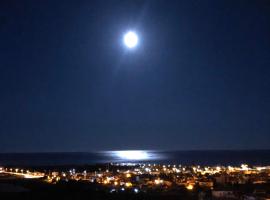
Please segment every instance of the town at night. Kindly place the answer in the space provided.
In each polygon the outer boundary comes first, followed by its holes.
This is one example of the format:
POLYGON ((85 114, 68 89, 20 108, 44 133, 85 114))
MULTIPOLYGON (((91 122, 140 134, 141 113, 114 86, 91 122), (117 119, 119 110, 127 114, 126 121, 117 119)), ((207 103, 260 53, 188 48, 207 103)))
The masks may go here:
POLYGON ((270 200, 270 11, 270 0, 0 0, 0 200, 22 199, 107 200, 270 200))
POLYGON ((7 182, 14 183, 14 179, 18 181, 18 185, 12 189, 17 190, 34 190, 39 191, 42 189, 49 192, 61 187, 64 191, 71 187, 76 192, 85 192, 93 190, 105 196, 111 194, 119 198, 125 195, 130 195, 134 198, 138 197, 153 198, 160 196, 158 199, 167 198, 177 199, 181 198, 188 199, 241 199, 245 200, 262 199, 269 199, 270 173, 270 166, 250 166, 243 164, 240 166, 190 166, 172 165, 150 164, 120 163, 109 163, 105 165, 80 167, 80 169, 63 167, 55 168, 57 167, 37 168, 33 168, 29 169, 25 168, 0 167, 0 182, 7 182), (27 186, 27 181, 36 183, 36 186, 27 186))

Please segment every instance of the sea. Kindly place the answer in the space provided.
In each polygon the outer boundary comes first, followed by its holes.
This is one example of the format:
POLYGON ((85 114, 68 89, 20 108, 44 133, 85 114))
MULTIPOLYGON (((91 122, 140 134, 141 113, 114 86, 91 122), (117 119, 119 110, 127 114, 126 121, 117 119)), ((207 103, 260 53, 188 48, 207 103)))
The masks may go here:
POLYGON ((219 165, 228 166, 237 166, 242 164, 246 164, 254 166, 270 166, 270 150, 207 150, 203 151, 199 150, 189 151, 166 151, 144 150, 131 150, 126 151, 110 151, 88 152, 68 152, 46 153, 0 153, 0 166, 41 166, 74 165, 90 165, 110 163, 146 163, 169 164, 194 165, 200 165, 215 166, 219 165))

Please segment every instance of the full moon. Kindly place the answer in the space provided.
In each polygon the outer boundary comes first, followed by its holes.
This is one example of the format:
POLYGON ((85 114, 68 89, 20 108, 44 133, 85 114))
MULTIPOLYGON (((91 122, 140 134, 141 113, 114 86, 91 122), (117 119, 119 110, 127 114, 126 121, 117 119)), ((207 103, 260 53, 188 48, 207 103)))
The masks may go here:
POLYGON ((125 45, 129 48, 133 48, 137 46, 138 42, 138 37, 136 33, 132 31, 128 31, 130 32, 127 32, 124 36, 123 40, 125 45))

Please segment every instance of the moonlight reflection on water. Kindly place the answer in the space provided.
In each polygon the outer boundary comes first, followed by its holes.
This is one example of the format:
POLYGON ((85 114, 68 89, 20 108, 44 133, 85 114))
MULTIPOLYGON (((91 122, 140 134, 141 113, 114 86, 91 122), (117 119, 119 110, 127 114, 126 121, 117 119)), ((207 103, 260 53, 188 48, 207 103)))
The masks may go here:
POLYGON ((160 159, 160 155, 159 155, 156 153, 151 151, 141 150, 123 150, 121 151, 110 151, 106 152, 109 156, 114 157, 112 158, 117 160, 124 161, 143 161, 152 160, 156 160, 160 159))

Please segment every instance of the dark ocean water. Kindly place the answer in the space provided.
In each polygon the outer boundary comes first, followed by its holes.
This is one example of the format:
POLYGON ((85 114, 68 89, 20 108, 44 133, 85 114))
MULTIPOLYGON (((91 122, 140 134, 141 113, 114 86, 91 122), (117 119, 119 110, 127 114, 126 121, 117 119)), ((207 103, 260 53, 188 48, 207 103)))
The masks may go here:
POLYGON ((270 150, 251 150, 249 151, 138 151, 134 152, 124 151, 110 151, 86 153, 4 153, 0 154, 0 166, 10 165, 29 166, 59 165, 78 165, 97 164, 113 162, 126 162, 151 163, 193 165, 238 165, 245 163, 251 165, 270 165, 270 150))

